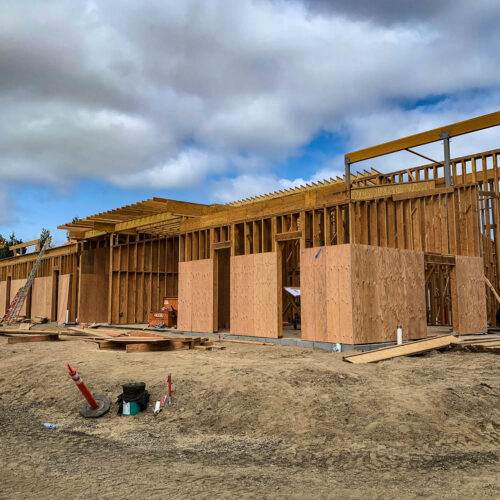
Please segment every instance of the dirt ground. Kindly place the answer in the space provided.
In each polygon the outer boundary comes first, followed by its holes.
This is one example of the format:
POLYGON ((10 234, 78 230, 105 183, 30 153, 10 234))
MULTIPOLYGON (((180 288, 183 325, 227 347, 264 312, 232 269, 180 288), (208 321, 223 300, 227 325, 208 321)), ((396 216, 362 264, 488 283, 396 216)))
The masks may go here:
POLYGON ((182 351, 127 354, 115 351, 99 351, 96 344, 75 340, 7 345, 7 339, 0 336, 0 498, 159 498, 410 498, 469 499, 500 497, 499 357, 495 355, 457 352, 436 353, 366 365, 352 365, 342 361, 342 355, 295 347, 227 343, 226 351, 182 351), (65 360, 75 366, 94 393, 108 395, 113 401, 111 412, 98 420, 84 419, 77 413, 83 399, 67 374, 65 360), (135 417, 118 417, 115 402, 123 382, 145 381, 153 399, 147 411, 135 417), (167 370, 173 373, 174 406, 153 417, 153 403, 164 394, 167 370), (45 429, 43 422, 57 423, 58 430, 45 429))

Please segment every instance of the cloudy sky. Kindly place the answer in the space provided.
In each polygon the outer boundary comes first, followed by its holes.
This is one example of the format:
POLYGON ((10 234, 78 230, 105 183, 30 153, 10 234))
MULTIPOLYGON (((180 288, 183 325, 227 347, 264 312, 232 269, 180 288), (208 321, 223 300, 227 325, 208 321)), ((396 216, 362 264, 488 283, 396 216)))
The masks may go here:
MULTIPOLYGON (((0 11, 0 234, 14 232, 26 240, 36 238, 43 225, 58 233, 57 242, 64 242, 64 233, 55 229, 58 224, 153 196, 205 202, 225 202, 343 173, 343 153, 500 109, 500 2, 496 0, 209 0, 99 0, 1 0, 0 11)), ((453 157, 500 147, 500 130, 496 128, 452 140, 453 157)), ((407 152, 358 165, 387 171, 422 163, 407 152)), ((440 144, 419 148, 425 154, 443 158, 440 144)))

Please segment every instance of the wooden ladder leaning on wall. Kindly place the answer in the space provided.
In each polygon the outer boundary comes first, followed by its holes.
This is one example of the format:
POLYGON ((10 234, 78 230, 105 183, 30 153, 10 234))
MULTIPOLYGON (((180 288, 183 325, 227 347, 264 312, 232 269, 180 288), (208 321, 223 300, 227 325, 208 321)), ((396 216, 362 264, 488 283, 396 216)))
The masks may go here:
POLYGON ((26 299, 28 293, 32 285, 44 254, 49 247, 51 239, 49 236, 41 250, 24 286, 17 292, 2 320, 3 323, 7 323, 9 326, 16 319, 20 310, 26 299))

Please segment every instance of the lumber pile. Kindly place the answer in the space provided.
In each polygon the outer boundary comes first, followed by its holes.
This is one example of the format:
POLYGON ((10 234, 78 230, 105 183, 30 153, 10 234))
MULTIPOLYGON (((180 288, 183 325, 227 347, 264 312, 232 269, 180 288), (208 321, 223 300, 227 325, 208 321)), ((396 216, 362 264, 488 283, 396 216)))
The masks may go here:
POLYGON ((216 346, 206 338, 201 338, 185 337, 181 335, 175 336, 159 332, 137 331, 133 331, 106 329, 99 330, 73 327, 69 329, 68 334, 72 336, 78 336, 82 339, 98 343, 100 350, 120 350, 128 353, 139 352, 170 351, 195 349, 198 350, 204 350, 225 349, 221 346, 216 346))
POLYGON ((25 335, 11 334, 7 334, 7 343, 12 344, 32 342, 55 341, 59 340, 59 333, 50 333, 44 332, 44 334, 33 334, 25 335))
POLYGON ((421 354, 433 350, 460 350, 472 352, 481 352, 500 353, 500 336, 494 335, 473 335, 460 337, 452 335, 445 335, 447 336, 434 337, 405 344, 387 347, 371 351, 348 355, 343 357, 344 361, 357 364, 377 362, 403 356, 409 356, 421 354))
POLYGON ((207 339, 195 338, 159 337, 155 338, 148 336, 121 336, 97 341, 100 350, 123 350, 128 353, 141 352, 167 351, 186 350, 192 349, 203 350, 212 350, 214 346, 207 339))

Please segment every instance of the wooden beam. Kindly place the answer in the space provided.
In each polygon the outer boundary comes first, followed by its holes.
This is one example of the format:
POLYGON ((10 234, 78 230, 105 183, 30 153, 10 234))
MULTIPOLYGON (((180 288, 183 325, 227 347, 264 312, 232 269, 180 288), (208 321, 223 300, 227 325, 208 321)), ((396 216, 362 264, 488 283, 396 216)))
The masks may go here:
POLYGON ((302 238, 302 231, 298 230, 300 231, 294 231, 283 233, 279 233, 275 235, 275 241, 286 241, 291 240, 298 239, 302 238))
POLYGON ((395 195, 419 192, 424 192, 435 188, 435 184, 434 179, 430 181, 422 181, 398 184, 391 184, 371 187, 351 188, 351 199, 356 201, 363 200, 367 200, 384 197, 387 197, 395 195))
POLYGON ((112 223, 98 222, 94 222, 93 225, 93 229, 97 231, 103 231, 108 233, 112 233, 116 231, 115 230, 116 224, 112 223))
MULTIPOLYGON (((48 258, 73 254, 77 253, 77 243, 65 245, 47 250, 44 256, 44 260, 48 258)), ((0 268, 9 266, 14 264, 18 264, 27 262, 34 261, 38 258, 38 254, 34 253, 23 255, 16 257, 11 257, 4 259, 0 260, 0 268)))
POLYGON ((39 244, 40 240, 38 239, 34 240, 10 246, 9 249, 11 250, 15 250, 39 244))
POLYGON ((212 250, 215 250, 227 248, 231 248, 231 244, 232 242, 231 240, 229 241, 225 241, 213 243, 211 245, 212 250))
POLYGON ((500 297, 499 295, 487 277, 485 275, 484 280, 485 278, 485 282, 492 292, 498 302, 500 303, 500 297))
POLYGON ((500 110, 493 113, 438 128, 410 136, 381 144, 368 148, 348 153, 344 156, 351 164, 376 157, 419 146, 440 140, 442 133, 448 132, 450 137, 454 137, 465 134, 500 125, 500 110))
POLYGON ((402 356, 408 356, 425 352, 436 349, 441 349, 446 348, 458 342, 455 336, 447 335, 449 336, 436 337, 412 342, 401 345, 397 345, 352 355, 344 356, 343 360, 352 363, 363 363, 376 362, 402 356))
POLYGON ((22 343, 31 342, 54 341, 59 341, 59 334, 46 334, 44 335, 34 335, 18 336, 8 337, 8 344, 22 343))

